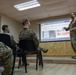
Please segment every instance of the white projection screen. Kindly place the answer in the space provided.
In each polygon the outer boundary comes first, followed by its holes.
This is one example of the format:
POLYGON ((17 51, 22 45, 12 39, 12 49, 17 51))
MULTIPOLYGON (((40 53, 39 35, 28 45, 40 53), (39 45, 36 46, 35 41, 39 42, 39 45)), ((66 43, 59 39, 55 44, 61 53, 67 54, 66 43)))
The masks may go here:
POLYGON ((40 41, 43 42, 56 41, 65 41, 70 40, 70 38, 69 31, 65 31, 64 28, 64 27, 68 27, 71 20, 69 19, 66 19, 62 20, 58 20, 52 21, 44 22, 39 25, 39 30, 40 28, 39 32, 40 30, 39 34, 40 32, 40 41))

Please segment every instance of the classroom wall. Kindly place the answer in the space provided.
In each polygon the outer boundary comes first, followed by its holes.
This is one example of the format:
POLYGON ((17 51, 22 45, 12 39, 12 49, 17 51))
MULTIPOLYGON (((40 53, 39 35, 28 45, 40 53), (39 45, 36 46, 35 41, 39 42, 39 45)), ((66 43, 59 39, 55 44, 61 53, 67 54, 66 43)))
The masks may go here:
MULTIPOLYGON (((62 56, 64 57, 69 56, 73 56, 75 54, 71 46, 71 45, 70 41, 64 41, 62 42, 50 42, 40 43, 40 47, 47 48, 49 51, 47 53, 43 53, 44 56, 55 56, 53 57, 57 56, 59 57, 62 56)), ((37 25, 41 22, 50 21, 54 20, 63 19, 70 18, 70 16, 68 15, 65 15, 61 16, 55 17, 43 19, 32 21, 31 22, 31 28, 37 35, 39 39, 39 25, 37 25)))
MULTIPOLYGON (((49 56, 47 57, 55 56, 53 57, 57 56, 55 57, 65 56, 63 57, 68 56, 73 56, 75 54, 71 46, 70 41, 66 41, 62 42, 50 42, 40 43, 40 47, 47 48, 49 51, 47 53, 43 53, 43 56, 49 56)), ((1 18, 0 23, 1 21, 0 25, 1 23, 0 29, 1 29, 2 26, 2 25, 7 24, 9 25, 11 31, 11 35, 13 35, 16 42, 18 42, 18 36, 21 29, 22 31, 22 27, 21 23, 18 22, 4 15, 1 15, 0 20, 1 18)), ((63 16, 55 17, 43 19, 32 21, 31 22, 31 28, 37 35, 39 39, 39 27, 38 23, 52 20, 56 20, 65 18, 69 18, 69 15, 65 15, 63 16)), ((1 30, 0 31, 2 32, 2 30, 1 30)))
MULTIPOLYGON (((9 25, 10 30, 10 34, 13 35, 15 41, 18 42, 19 39, 18 38, 20 29, 22 28, 22 25, 18 22, 4 15, 1 15, 1 26, 0 26, 2 29, 2 25, 6 25, 5 24, 9 25)), ((1 28, 1 34, 3 32, 1 28)))

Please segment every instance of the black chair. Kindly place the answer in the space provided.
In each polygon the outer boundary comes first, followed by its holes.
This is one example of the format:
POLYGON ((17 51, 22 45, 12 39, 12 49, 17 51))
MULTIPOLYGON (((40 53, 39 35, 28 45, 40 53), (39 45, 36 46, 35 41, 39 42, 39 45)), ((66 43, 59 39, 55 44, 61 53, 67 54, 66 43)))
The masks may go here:
MULTIPOLYGON (((2 42, 6 45, 12 49, 11 40, 10 35, 6 34, 0 34, 0 42, 2 42)), ((14 69, 15 63, 14 65, 16 57, 16 52, 13 52, 14 57, 13 61, 12 74, 10 75, 13 75, 14 69)), ((15 50, 14 49, 14 51, 15 51, 15 50)))
POLYGON ((12 47, 11 44, 10 36, 7 34, 0 34, 0 42, 4 42, 3 43, 11 48, 12 47))
POLYGON ((35 49, 34 42, 30 40, 25 40, 27 39, 24 40, 20 40, 19 42, 19 46, 22 51, 22 56, 23 54, 22 58, 23 56, 23 61, 25 64, 24 63, 25 67, 25 71, 27 74, 27 60, 26 55, 29 54, 36 54, 36 71, 38 69, 38 65, 39 53, 41 57, 41 61, 42 63, 41 64, 43 69, 43 62, 41 50, 40 53, 36 50, 38 49, 36 47, 35 49))

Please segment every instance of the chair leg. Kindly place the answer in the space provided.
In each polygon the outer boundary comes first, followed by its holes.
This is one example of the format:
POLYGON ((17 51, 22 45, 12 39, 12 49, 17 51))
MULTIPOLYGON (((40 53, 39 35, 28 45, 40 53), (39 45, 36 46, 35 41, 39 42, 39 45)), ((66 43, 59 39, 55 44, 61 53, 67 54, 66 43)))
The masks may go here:
POLYGON ((42 53, 40 51, 38 58, 39 56, 39 65, 41 65, 43 69, 43 62, 42 53))
POLYGON ((25 66, 25 71, 27 74, 27 63, 26 54, 23 54, 23 58, 22 56, 23 60, 23 62, 25 66))
POLYGON ((16 57, 16 53, 14 56, 13 63, 12 71, 11 75, 13 75, 15 66, 16 57))
POLYGON ((36 71, 38 68, 38 55, 37 53, 36 60, 36 71))
POLYGON ((19 57, 18 69, 21 67, 21 57, 19 57))
POLYGON ((42 54, 41 52, 41 57, 42 67, 43 69, 43 59, 42 54))

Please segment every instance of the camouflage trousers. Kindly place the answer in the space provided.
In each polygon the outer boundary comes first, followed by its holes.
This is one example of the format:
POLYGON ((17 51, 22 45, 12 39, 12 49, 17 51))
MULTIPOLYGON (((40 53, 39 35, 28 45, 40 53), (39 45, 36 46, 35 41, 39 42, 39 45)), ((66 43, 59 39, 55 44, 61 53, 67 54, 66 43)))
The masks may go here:
POLYGON ((73 49, 76 54, 76 40, 72 40, 71 43, 73 49))
POLYGON ((41 51, 45 53, 49 50, 44 48, 38 47, 37 50, 40 51, 41 51))
POLYGON ((11 75, 13 62, 13 57, 12 50, 1 42, 0 43, 0 61, 2 64, 0 65, 4 67, 3 75, 11 75))

